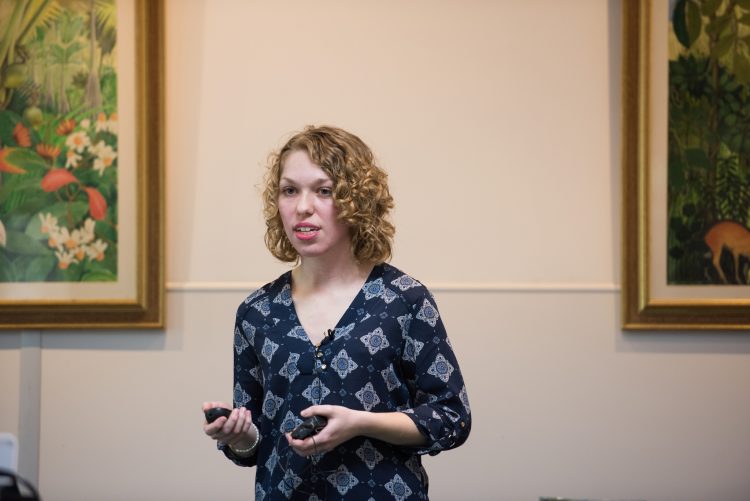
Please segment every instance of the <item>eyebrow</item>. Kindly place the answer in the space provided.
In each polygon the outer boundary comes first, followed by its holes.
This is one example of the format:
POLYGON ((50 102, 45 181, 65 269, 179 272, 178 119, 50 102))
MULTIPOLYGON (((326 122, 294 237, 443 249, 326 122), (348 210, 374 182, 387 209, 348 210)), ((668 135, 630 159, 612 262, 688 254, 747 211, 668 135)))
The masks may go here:
MULTIPOLYGON (((328 182, 333 183, 333 181, 326 177, 320 177, 313 180, 312 184, 316 184, 318 185, 328 183, 328 182)), ((280 182, 285 182, 295 184, 298 182, 293 179, 289 178, 285 176, 280 177, 280 182)))

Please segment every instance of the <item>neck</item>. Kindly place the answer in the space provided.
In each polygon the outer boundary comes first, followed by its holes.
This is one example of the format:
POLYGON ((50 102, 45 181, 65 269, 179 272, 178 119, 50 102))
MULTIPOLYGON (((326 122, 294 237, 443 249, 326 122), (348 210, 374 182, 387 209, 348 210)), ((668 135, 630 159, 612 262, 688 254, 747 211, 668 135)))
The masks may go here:
POLYGON ((354 282, 361 282, 366 279, 373 267, 372 263, 357 263, 349 253, 346 257, 332 256, 309 257, 302 259, 300 265, 292 271, 295 288, 298 292, 318 290, 354 282))

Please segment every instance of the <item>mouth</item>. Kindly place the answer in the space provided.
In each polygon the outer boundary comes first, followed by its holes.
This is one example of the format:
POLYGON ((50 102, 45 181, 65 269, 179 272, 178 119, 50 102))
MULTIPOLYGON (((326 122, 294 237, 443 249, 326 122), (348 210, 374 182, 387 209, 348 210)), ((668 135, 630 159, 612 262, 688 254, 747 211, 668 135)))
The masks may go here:
POLYGON ((317 238, 317 236, 320 230, 320 227, 307 223, 299 223, 293 227, 293 231, 296 238, 301 241, 312 241, 317 238))

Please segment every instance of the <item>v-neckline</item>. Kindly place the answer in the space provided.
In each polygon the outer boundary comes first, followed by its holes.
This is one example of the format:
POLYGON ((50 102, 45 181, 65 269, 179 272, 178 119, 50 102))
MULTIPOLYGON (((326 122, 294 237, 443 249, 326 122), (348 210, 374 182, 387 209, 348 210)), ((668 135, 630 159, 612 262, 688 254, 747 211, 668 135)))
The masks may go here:
MULTIPOLYGON (((370 271, 367 277, 343 312, 335 325, 330 331, 334 333, 340 328, 353 309, 356 303, 360 301, 360 297, 364 294, 364 286, 373 280, 377 271, 381 268, 381 264, 375 264, 370 271)), ((316 349, 329 338, 325 335, 318 344, 314 343, 310 337, 308 331, 302 323, 293 297, 292 290, 293 286, 292 281, 292 270, 287 273, 287 283, 289 286, 292 312, 297 326, 302 329, 309 344, 316 349)), ((333 339, 335 339, 335 333, 333 339)))

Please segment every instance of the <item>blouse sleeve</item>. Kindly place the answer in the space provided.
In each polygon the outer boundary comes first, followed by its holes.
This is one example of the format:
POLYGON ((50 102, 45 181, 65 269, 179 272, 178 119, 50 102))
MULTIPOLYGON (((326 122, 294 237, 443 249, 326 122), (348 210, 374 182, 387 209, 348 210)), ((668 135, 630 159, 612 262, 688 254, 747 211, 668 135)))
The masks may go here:
MULTIPOLYGON (((238 311, 234 331, 233 355, 234 367, 233 406, 236 408, 244 406, 251 411, 251 419, 260 431, 259 419, 261 415, 262 390, 263 386, 263 377, 254 347, 255 337, 255 327, 244 318, 245 305, 241 305, 238 311)), ((242 466, 255 466, 257 461, 257 452, 248 458, 236 455, 227 444, 217 441, 217 447, 231 460, 236 464, 242 466)), ((263 439, 262 434, 259 440, 263 439)))
POLYGON ((411 418, 420 431, 425 436, 427 443, 422 447, 413 449, 416 453, 435 455, 442 451, 457 447, 465 442, 470 432, 471 424, 471 414, 465 384, 456 358, 447 335, 433 296, 424 288, 423 293, 413 302, 411 315, 407 317, 408 325, 402 324, 404 332, 404 343, 402 355, 402 367, 411 391, 414 407, 401 411, 411 418))

